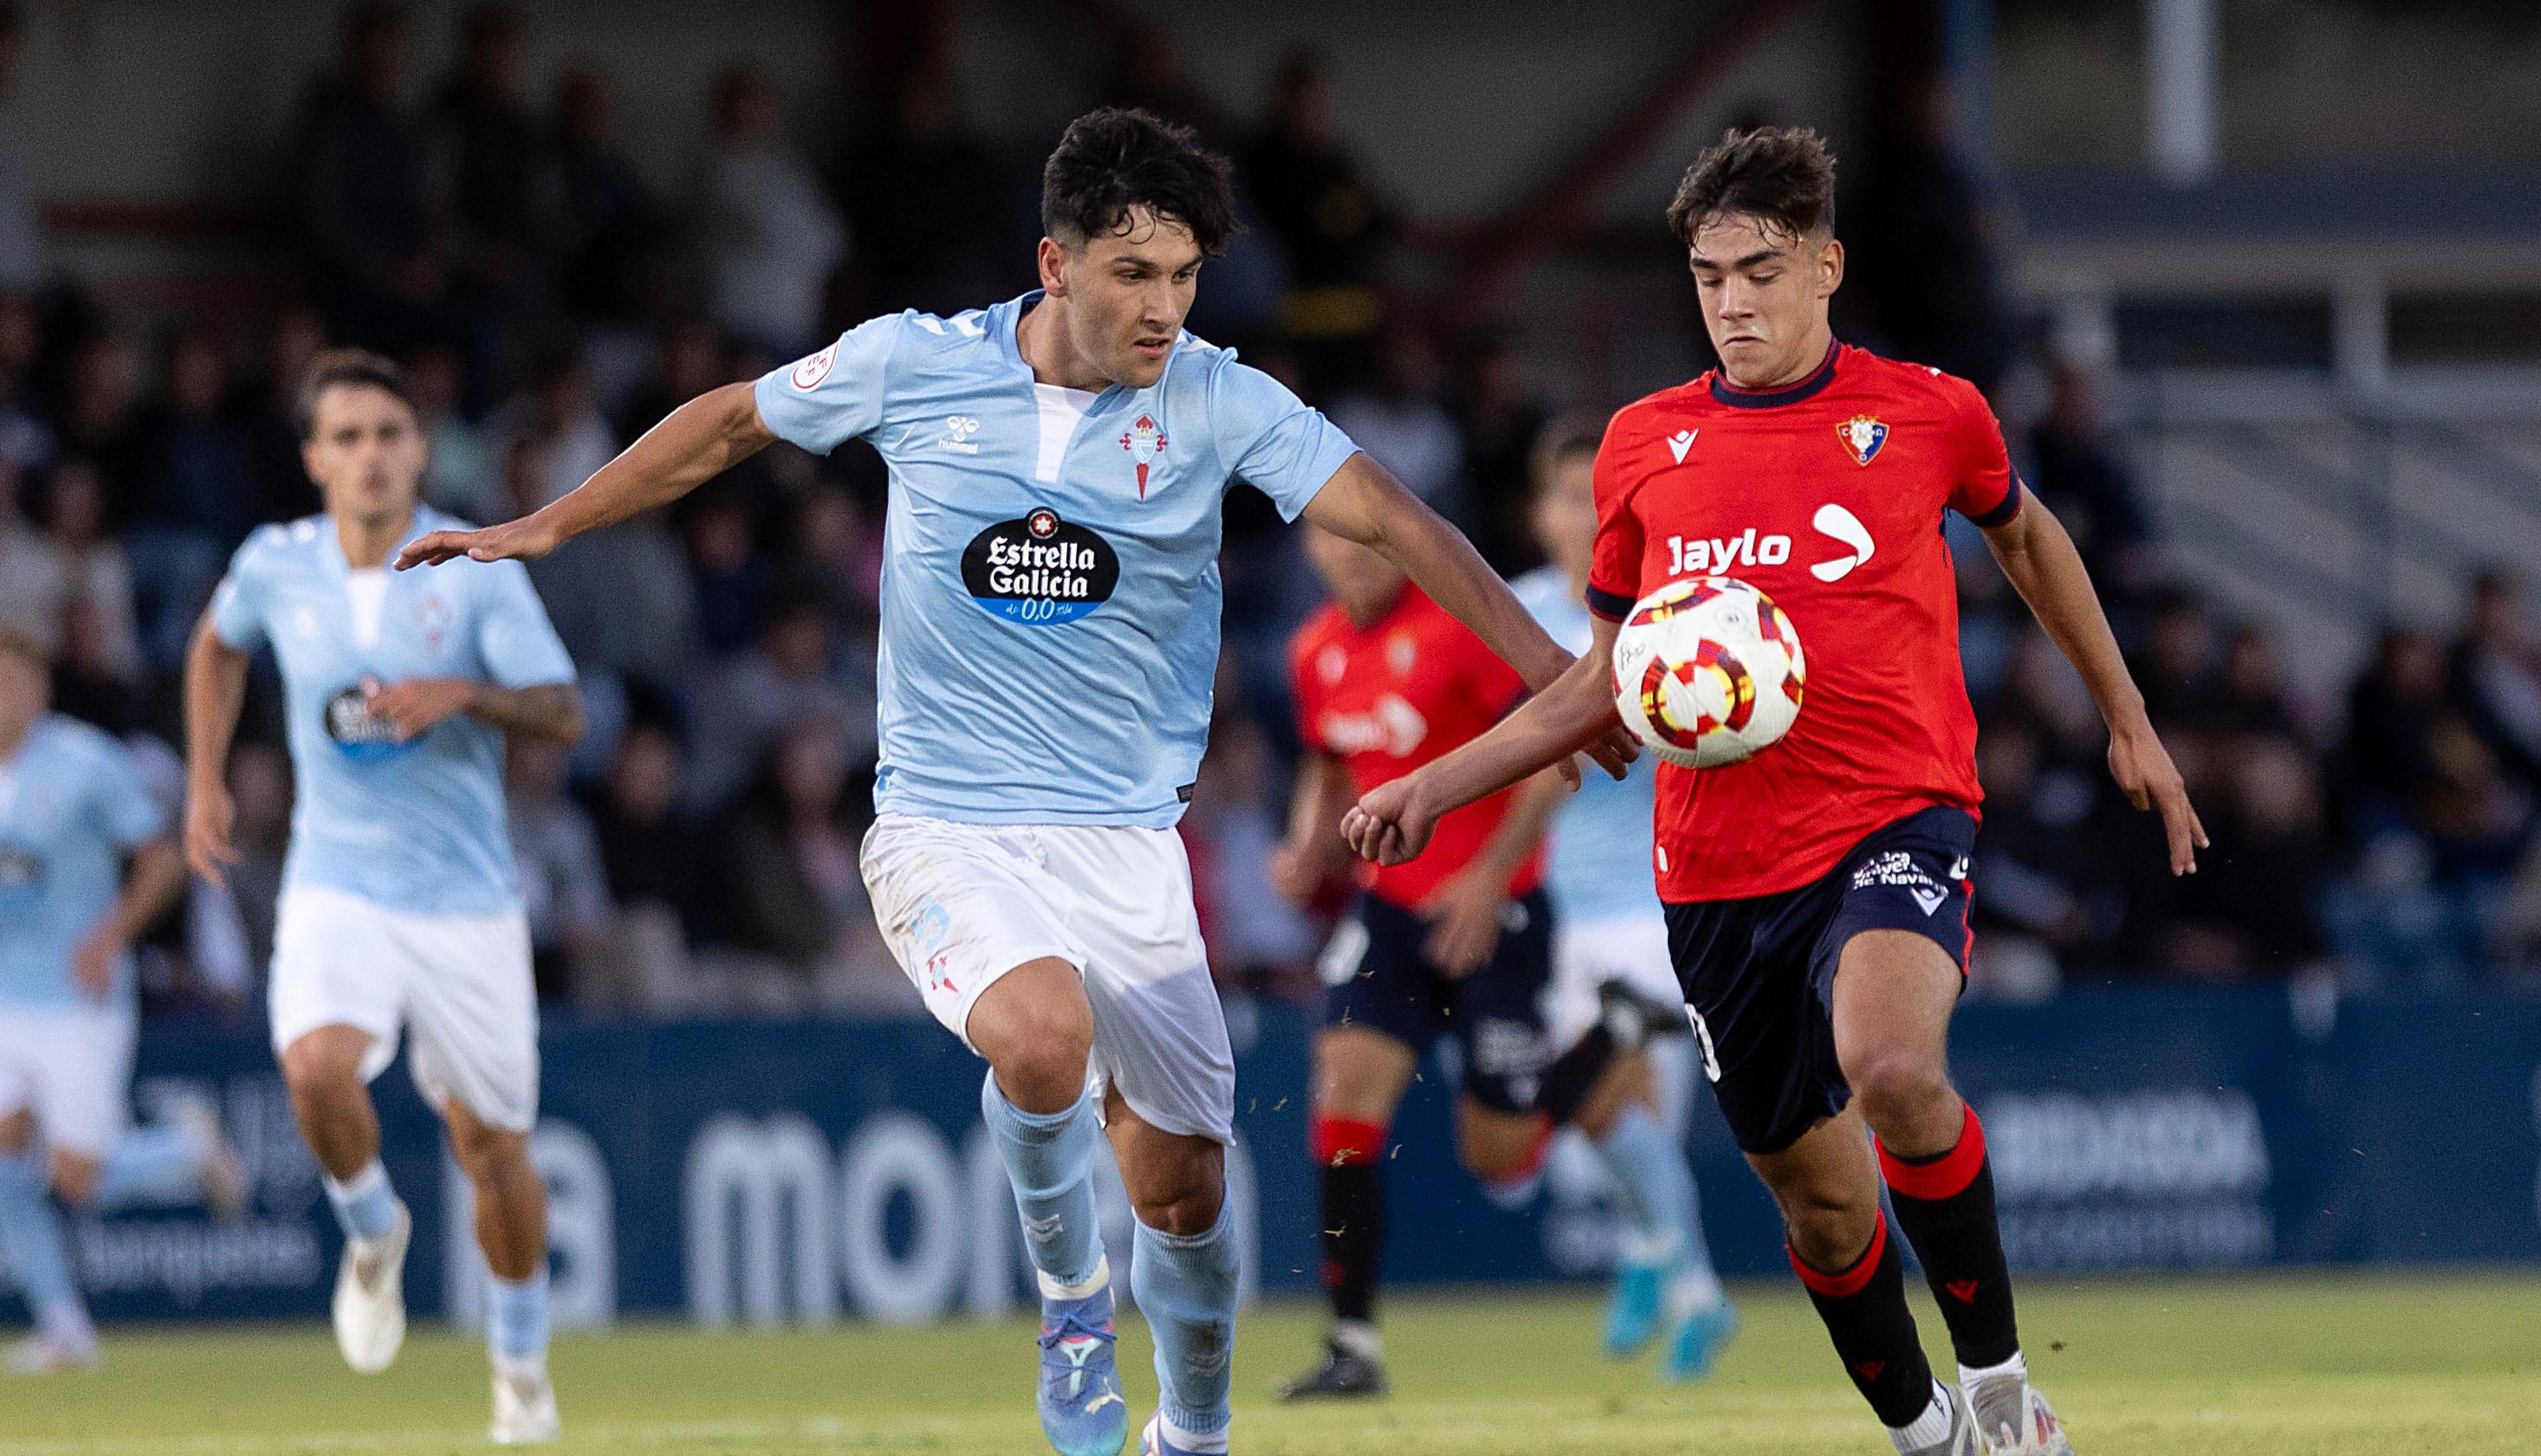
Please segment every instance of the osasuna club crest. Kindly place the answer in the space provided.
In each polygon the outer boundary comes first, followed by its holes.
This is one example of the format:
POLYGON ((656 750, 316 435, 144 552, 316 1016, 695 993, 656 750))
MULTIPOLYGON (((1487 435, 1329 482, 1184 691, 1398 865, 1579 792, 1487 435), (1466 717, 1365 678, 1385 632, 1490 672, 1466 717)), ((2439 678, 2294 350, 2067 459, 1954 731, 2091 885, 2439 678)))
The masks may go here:
POLYGON ((1889 435, 1889 427, 1877 418, 1867 415, 1856 415, 1839 424, 1837 429, 1841 443, 1857 465, 1866 467, 1880 451, 1889 435))
POLYGON ((1166 448, 1168 441, 1150 416, 1141 414, 1121 438, 1121 444, 1133 458, 1138 495, 1142 501, 1146 493, 1151 462, 1166 448))

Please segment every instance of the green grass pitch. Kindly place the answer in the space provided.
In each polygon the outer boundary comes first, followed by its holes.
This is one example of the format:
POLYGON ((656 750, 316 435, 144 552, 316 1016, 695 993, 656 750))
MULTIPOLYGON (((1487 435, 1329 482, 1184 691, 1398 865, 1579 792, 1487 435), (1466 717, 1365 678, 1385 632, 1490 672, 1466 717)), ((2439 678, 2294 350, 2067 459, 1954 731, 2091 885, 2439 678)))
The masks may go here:
MULTIPOLYGON (((2027 1279, 2021 1306, 2033 1372, 2067 1417, 2083 1456, 2487 1456, 2541 1451, 2541 1276, 2479 1272, 2435 1276, 2315 1275, 2078 1282, 2027 1279)), ((1740 1456, 1876 1456, 1889 1448, 1848 1386, 1803 1298, 1786 1284, 1738 1288, 1747 1327, 1709 1382, 1662 1388, 1642 1365, 1611 1365, 1593 1347, 1599 1308, 1590 1296, 1493 1291, 1395 1298, 1384 1312, 1396 1395, 1384 1404, 1283 1409, 1267 1392, 1311 1356, 1319 1314, 1304 1303, 1272 1304, 1248 1316, 1238 1349, 1236 1450, 1254 1456, 1736 1453, 1740 1456)), ((798 1453, 1037 1453, 1044 1450, 1028 1405, 1029 1326, 708 1333, 652 1324, 560 1341, 553 1357, 570 1451, 684 1456, 794 1456, 798 1453)), ((459 1337, 419 1330, 390 1373, 366 1379, 343 1369, 324 1329, 297 1326, 111 1335, 104 1373, 0 1383, 0 1456, 243 1456, 247 1453, 479 1452, 488 1400, 480 1347, 459 1337)), ((1155 1388, 1138 1323, 1125 1319, 1122 1355, 1138 1420, 1155 1388)))

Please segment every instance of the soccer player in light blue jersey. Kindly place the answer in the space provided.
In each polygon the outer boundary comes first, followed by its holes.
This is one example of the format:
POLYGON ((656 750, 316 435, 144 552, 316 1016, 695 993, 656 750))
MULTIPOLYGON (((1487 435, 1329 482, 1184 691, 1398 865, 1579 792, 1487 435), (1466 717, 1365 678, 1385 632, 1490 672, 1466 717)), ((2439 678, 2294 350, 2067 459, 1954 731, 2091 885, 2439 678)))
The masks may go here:
POLYGON ((1136 1218, 1130 1280, 1155 1338, 1160 1403, 1140 1441, 1145 1456, 1225 1452, 1238 1268, 1222 1195, 1233 1105, 1232 1056, 1194 911, 1189 865, 1175 833, 1202 754, 1219 639, 1221 500, 1238 479, 1266 492, 1283 513, 1376 547, 1535 685, 1569 662, 1461 537, 1284 387, 1182 329, 1202 263, 1233 227, 1226 167, 1188 131, 1141 112, 1106 109, 1073 122, 1045 168, 1039 291, 948 319, 909 312, 871 320, 801 362, 688 402, 574 492, 509 526, 428 536, 407 546, 399 564, 542 556, 568 539, 672 500, 779 438, 823 455, 852 436, 870 441, 890 469, 880 652, 878 816, 862 849, 865 879, 884 934, 933 1013, 989 1063, 981 1106, 1013 1184, 1044 1300, 1037 1409, 1061 1456, 1113 1456, 1128 1435, 1114 1352, 1114 1295, 1096 1225, 1091 1167, 1098 1128, 1109 1133, 1136 1218))
POLYGON ((272 1036, 299 1125, 319 1162, 347 1239, 333 1302, 335 1332, 347 1362, 366 1374, 388 1366, 403 1339, 402 1261, 412 1224, 379 1162, 379 1129, 366 1084, 394 1058, 401 1030, 411 1029, 415 1084, 446 1121, 453 1153, 474 1188, 476 1231, 491 1276, 486 1308, 498 1443, 554 1440, 558 1416, 546 1372, 546 1196, 528 1154, 540 1082, 530 944, 505 817, 501 767, 507 734, 570 744, 584 725, 573 670, 520 563, 472 563, 424 578, 386 570, 401 544, 462 524, 415 503, 426 448, 400 373, 385 359, 347 349, 319 358, 300 397, 304 465, 324 494, 325 514, 257 531, 239 550, 193 637, 185 677, 189 739, 188 859, 215 883, 234 856, 224 771, 253 653, 269 646, 282 672, 297 796, 276 930, 269 997, 272 1036))
MULTIPOLYGON (((1644 768, 1620 781, 1588 779, 1558 811, 1549 832, 1547 887, 1557 911, 1547 1021, 1551 1045, 1570 1048, 1563 1060, 1580 1059, 1582 1049, 1611 1038, 1617 1049, 1577 1124, 1614 1185, 1629 1229, 1604 1331, 1608 1353, 1625 1358, 1665 1331, 1661 1372, 1672 1380, 1705 1374, 1737 1323, 1707 1253, 1695 1184, 1678 1135, 1693 1089, 1690 1069, 1672 1045, 1637 1048, 1639 1032, 1665 1026, 1674 1044, 1689 1040, 1660 903, 1642 878, 1619 870, 1651 862, 1652 775, 1644 768)), ((1597 522, 1591 475, 1603 421, 1573 418, 1547 425, 1532 462, 1531 527, 1549 563, 1513 583, 1519 597, 1564 650, 1586 652, 1592 635, 1585 591, 1597 522)))
POLYGON ((127 1099, 136 1026, 130 946, 177 900, 185 883, 182 860, 123 746, 97 728, 49 712, 45 652, 32 637, 0 625, 0 1260, 14 1268, 36 1329, 8 1353, 7 1368, 20 1375, 92 1367, 101 1359, 97 1334, 79 1294, 61 1223, 46 1189, 76 1210, 203 1200, 233 1213, 245 1195, 244 1177, 207 1105, 192 1102, 162 1126, 127 1127, 127 1099))

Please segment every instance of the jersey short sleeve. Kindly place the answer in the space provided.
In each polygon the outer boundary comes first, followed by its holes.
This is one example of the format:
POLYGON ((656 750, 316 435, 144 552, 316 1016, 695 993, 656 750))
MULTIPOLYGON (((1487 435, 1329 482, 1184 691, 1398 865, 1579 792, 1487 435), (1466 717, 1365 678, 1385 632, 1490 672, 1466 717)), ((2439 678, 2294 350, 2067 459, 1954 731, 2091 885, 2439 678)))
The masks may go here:
POLYGON ((103 740, 96 747, 96 775, 100 823, 109 840, 127 853, 160 837, 167 829, 167 815, 158 801, 150 794, 128 753, 110 740, 103 740))
POLYGON ((572 683, 575 669, 536 592, 525 565, 516 559, 483 564, 476 591, 474 627, 479 655, 488 679, 507 690, 572 683))
POLYGON ((1211 386, 1210 416, 1220 461, 1230 474, 1251 484, 1272 499, 1284 520, 1295 521, 1315 495, 1358 449, 1345 433, 1268 373, 1229 360, 1215 370, 1211 386))
POLYGON ((260 560, 270 546, 269 527, 252 534, 233 555, 228 570, 216 588, 210 604, 210 620, 216 636, 233 651, 251 652, 261 646, 266 639, 260 560))
POLYGON ((820 351, 763 375, 755 385, 754 398, 761 419, 774 435, 815 455, 827 455, 848 438, 863 436, 881 425, 887 368, 906 316, 889 314, 862 323, 820 351))
POLYGON ((1965 381, 1952 380, 1959 466, 1947 506, 1980 527, 1996 527, 2011 520, 2020 507, 2020 486, 2009 466, 2006 448, 1996 419, 1979 392, 1965 381))
POLYGON ((1592 466, 1592 487, 1597 515, 1587 593, 1591 610, 1607 619, 1622 620, 1641 594, 1639 577, 1644 546, 1642 526, 1632 510, 1633 481, 1624 478, 1620 443, 1628 433, 1620 417, 1609 426, 1592 466))

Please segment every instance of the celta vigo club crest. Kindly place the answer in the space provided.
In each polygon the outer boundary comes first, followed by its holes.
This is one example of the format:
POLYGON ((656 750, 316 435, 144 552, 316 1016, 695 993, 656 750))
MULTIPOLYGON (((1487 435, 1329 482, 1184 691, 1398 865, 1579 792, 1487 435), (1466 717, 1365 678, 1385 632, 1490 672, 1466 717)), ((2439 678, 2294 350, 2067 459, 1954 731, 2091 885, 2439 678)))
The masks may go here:
POLYGON ((1148 482, 1151 462, 1166 448, 1168 441, 1150 416, 1141 414, 1121 438, 1121 445, 1132 456, 1139 498, 1144 499, 1148 482))
POLYGON ((1889 435, 1889 427, 1877 418, 1867 415, 1855 415, 1837 426, 1840 441, 1857 465, 1866 467, 1880 451, 1889 435))

